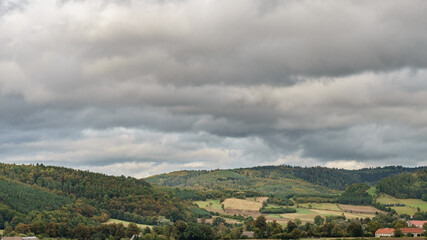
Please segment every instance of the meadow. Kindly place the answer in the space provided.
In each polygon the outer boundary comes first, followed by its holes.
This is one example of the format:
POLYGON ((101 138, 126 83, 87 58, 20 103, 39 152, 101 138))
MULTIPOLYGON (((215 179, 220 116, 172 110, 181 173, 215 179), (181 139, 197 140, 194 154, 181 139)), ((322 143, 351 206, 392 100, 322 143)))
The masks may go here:
MULTIPOLYGON (((109 219, 108 221, 103 224, 110 224, 114 223, 119 224, 121 223, 122 224, 126 227, 131 223, 133 222, 131 222, 115 219, 109 219)), ((136 224, 139 228, 146 229, 144 228, 149 227, 151 230, 153 227, 152 225, 140 224, 136 224)))
POLYGON ((424 201, 419 199, 398 199, 391 196, 384 194, 382 194, 377 197, 376 201, 382 204, 388 205, 392 204, 396 205, 399 204, 403 204, 406 206, 394 206, 390 208, 394 209, 399 214, 405 214, 412 215, 418 211, 418 207, 421 211, 427 211, 427 202, 424 201))

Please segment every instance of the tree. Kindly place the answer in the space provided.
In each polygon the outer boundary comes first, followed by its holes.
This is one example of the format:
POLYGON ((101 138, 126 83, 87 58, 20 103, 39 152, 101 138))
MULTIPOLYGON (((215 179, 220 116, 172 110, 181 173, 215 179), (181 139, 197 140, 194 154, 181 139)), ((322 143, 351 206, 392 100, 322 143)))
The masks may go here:
POLYGON ((286 228, 286 232, 290 233, 291 232, 296 228, 297 228, 297 225, 292 221, 288 221, 286 228))
POLYGON ((344 232, 343 231, 338 225, 334 225, 331 231, 331 236, 334 237, 340 237, 344 236, 344 232))
POLYGON ((189 223, 186 228, 184 232, 183 233, 183 239, 188 240, 193 240, 204 239, 203 233, 201 229, 198 225, 198 224, 193 223, 189 223))
POLYGON ((4 230, 3 234, 4 236, 8 236, 13 230, 11 226, 7 226, 4 230))
POLYGON ((398 220, 393 221, 392 224, 393 228, 404 228, 408 227, 408 225, 406 221, 398 219, 398 220))
POLYGON ((226 220, 224 218, 220 217, 216 217, 215 219, 214 217, 213 223, 212 221, 213 226, 217 226, 221 223, 226 224, 226 220))
POLYGON ((363 230, 361 224, 357 222, 353 221, 352 221, 348 227, 347 230, 349 234, 353 237, 362 237, 363 235, 363 230))
POLYGON ((317 215, 314 219, 314 221, 315 225, 319 225, 318 226, 322 225, 325 221, 326 220, 319 215, 317 215))
POLYGON ((261 215, 255 219, 254 224, 253 224, 257 231, 256 230, 258 237, 263 238, 265 233, 267 224, 266 223, 266 218, 262 215, 261 215))
POLYGON ((366 226, 366 230, 373 235, 375 235, 376 229, 377 231, 380 227, 381 229, 381 224, 378 222, 374 220, 370 221, 366 226))
POLYGON ((125 231, 125 235, 130 238, 131 237, 134 235, 135 235, 139 234, 140 230, 138 226, 134 223, 130 223, 126 229, 125 231))
POLYGON ((396 237, 403 237, 404 235, 403 231, 399 228, 397 228, 396 230, 395 228, 394 235, 396 237))
POLYGON ((143 230, 143 234, 146 234, 151 233, 151 229, 148 227, 147 227, 143 230))
POLYGON ((24 224, 25 223, 20 223, 15 227, 15 231, 18 233, 23 233, 23 234, 31 232, 30 231, 30 225, 24 224))

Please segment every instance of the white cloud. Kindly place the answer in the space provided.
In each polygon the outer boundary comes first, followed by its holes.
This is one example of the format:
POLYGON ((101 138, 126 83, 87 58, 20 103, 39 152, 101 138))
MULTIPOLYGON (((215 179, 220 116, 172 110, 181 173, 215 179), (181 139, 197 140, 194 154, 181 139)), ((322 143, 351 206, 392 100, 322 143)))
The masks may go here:
POLYGON ((369 167, 369 165, 363 162, 359 162, 354 160, 342 160, 338 161, 330 161, 325 164, 326 167, 331 168, 347 169, 349 170, 360 169, 364 168, 369 167))

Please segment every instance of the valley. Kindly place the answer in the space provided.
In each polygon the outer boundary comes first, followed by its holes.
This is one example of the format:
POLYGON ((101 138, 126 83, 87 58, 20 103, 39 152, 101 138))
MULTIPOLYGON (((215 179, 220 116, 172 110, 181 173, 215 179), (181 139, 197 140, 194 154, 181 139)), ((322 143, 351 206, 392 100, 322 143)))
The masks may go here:
POLYGON ((403 219, 414 219, 425 220, 427 216, 423 192, 427 170, 423 168, 388 167, 353 171, 321 168, 302 168, 286 166, 204 171, 182 171, 140 179, 122 176, 118 177, 67 168, 41 165, 26 165, 0 164, 0 228, 5 236, 36 236, 42 239, 128 239, 139 234, 144 239, 239 239, 247 234, 260 238, 265 238, 344 237, 373 236, 376 230, 381 227, 407 226, 403 219), (408 188, 395 179, 409 179, 415 183, 408 188), (394 182, 396 188, 384 187, 386 182, 394 182), (338 182, 350 183, 345 188, 338 186, 338 182), (395 188, 404 189, 396 194, 395 188), (195 234, 196 238, 190 238, 188 234, 195 234))

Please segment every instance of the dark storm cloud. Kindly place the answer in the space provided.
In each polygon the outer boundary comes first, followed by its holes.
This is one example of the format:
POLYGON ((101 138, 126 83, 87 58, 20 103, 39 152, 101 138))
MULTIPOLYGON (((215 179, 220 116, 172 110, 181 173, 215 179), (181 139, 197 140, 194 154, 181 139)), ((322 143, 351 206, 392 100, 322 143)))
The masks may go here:
POLYGON ((427 34, 425 30, 427 5, 424 1, 212 1, 208 0, 158 1, 8 1, 0 3, 0 157, 7 162, 44 162, 119 174, 118 168, 129 174, 139 176, 177 169, 253 166, 262 164, 341 165, 348 168, 387 164, 424 165, 427 118, 427 70, 427 34))

